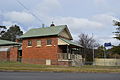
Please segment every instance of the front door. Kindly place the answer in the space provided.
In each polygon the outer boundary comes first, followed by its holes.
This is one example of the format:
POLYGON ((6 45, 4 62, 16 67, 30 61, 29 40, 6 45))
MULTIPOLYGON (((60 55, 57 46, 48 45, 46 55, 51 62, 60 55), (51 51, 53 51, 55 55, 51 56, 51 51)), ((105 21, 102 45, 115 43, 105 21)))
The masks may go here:
POLYGON ((17 61, 20 62, 22 61, 22 50, 19 50, 18 52, 17 61))

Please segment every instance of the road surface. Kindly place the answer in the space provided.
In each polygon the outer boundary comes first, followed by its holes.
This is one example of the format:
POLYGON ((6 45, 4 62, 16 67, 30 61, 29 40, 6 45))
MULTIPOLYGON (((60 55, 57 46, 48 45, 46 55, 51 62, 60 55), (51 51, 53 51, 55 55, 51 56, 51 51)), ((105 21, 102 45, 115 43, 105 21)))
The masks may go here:
POLYGON ((0 72, 0 80, 120 80, 120 73, 71 73, 57 72, 0 72))

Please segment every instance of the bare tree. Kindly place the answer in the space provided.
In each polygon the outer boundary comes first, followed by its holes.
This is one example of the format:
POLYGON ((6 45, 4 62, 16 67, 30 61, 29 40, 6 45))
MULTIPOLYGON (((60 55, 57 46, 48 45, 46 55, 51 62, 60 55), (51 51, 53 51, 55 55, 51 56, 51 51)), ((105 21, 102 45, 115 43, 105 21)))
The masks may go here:
POLYGON ((87 34, 82 33, 79 35, 79 39, 78 43, 83 46, 84 50, 84 52, 83 56, 85 59, 85 61, 93 61, 92 55, 93 57, 92 50, 93 48, 99 45, 96 41, 97 40, 93 39, 93 35, 91 36, 90 36, 87 34))
POLYGON ((88 34, 81 33, 79 36, 79 44, 83 46, 84 48, 88 48, 89 49, 93 48, 93 46, 95 43, 96 42, 93 38, 93 36, 89 37, 88 34))

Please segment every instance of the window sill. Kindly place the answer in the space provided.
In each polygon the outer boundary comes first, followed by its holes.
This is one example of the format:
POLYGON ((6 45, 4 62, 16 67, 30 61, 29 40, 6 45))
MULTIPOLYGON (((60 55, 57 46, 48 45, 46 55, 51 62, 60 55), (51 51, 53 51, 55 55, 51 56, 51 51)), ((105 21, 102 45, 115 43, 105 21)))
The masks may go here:
POLYGON ((27 46, 27 48, 33 47, 31 46, 27 46))
POLYGON ((39 48, 43 46, 35 46, 39 48))
POLYGON ((45 45, 48 46, 53 46, 51 45, 45 45))

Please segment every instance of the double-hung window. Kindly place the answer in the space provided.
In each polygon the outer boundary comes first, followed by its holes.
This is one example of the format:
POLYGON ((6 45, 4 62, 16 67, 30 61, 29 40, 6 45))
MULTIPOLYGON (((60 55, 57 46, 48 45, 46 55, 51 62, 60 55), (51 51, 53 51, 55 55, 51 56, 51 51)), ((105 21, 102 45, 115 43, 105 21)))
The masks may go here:
POLYGON ((50 39, 47 40, 47 45, 52 45, 52 40, 50 39))
POLYGON ((28 46, 32 46, 32 41, 30 39, 28 42, 28 46))
POLYGON ((37 40, 37 46, 41 46, 41 40, 37 40))

